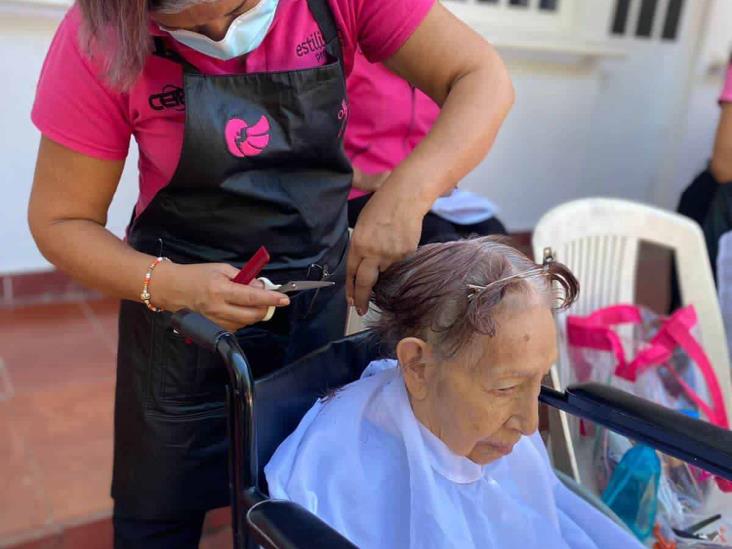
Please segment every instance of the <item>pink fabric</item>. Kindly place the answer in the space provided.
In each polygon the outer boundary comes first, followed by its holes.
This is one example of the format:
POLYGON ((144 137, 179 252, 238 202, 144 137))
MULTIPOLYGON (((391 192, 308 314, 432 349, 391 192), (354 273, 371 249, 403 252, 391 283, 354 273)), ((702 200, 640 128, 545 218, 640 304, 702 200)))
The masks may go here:
POLYGON ((719 99, 720 102, 732 102, 732 63, 728 67, 725 81, 722 92, 719 99))
MULTIPOLYGON (((439 106, 421 91, 413 89, 409 83, 392 73, 382 63, 370 63, 362 53, 357 51, 347 85, 350 104, 349 120, 345 136, 345 149, 354 166, 368 174, 375 174, 394 169, 419 143, 429 131, 440 112, 439 106)), ((349 198, 354 198, 367 193, 353 189, 349 198)))
POLYGON ((683 349, 700 370, 709 390, 712 406, 707 405, 681 378, 677 376, 688 397, 695 402, 712 423, 727 428, 728 424, 725 402, 715 372, 704 350, 694 337, 691 331, 697 323, 697 317, 693 304, 678 310, 666 320, 652 340, 632 361, 628 362, 618 336, 611 328, 616 325, 625 323, 638 324, 641 320, 640 310, 636 306, 628 305, 620 305, 603 308, 586 317, 569 316, 567 320, 567 332, 569 345, 613 352, 617 362, 615 375, 633 382, 642 372, 651 367, 656 367, 669 359, 677 346, 683 349))
MULTIPOLYGON (((618 335, 612 330, 613 326, 626 323, 637 324, 641 322, 640 308, 632 305, 620 305, 603 308, 585 317, 570 315, 567 320, 567 333, 570 346, 588 348, 603 351, 612 352, 616 361, 615 376, 634 382, 640 374, 649 368, 664 367, 682 388, 688 398, 692 400, 710 422, 720 427, 728 429, 729 425, 724 398, 715 372, 705 352, 692 333, 692 329, 697 323, 698 319, 693 305, 689 305, 678 310, 664 321, 656 335, 629 363, 626 359, 625 354, 618 335), (711 401, 711 405, 704 401, 686 382, 673 367, 666 367, 665 363, 672 357, 674 350, 678 347, 683 349, 692 361, 696 364, 705 380, 711 401)), ((732 492, 732 482, 716 476, 716 483, 723 492, 732 492)), ((709 474, 702 472, 701 479, 709 474)))
MULTIPOLYGON (((136 211, 140 212, 170 179, 178 163, 183 139, 185 108, 177 92, 182 86, 182 70, 179 65, 152 55, 147 60, 143 73, 127 94, 112 89, 103 82, 101 63, 81 52, 78 38, 81 15, 78 7, 73 6, 58 29, 40 75, 32 119, 43 135, 77 152, 101 159, 122 160, 127 155, 130 138, 134 135, 139 147, 139 196, 136 211)), ((166 42, 200 70, 208 74, 230 74, 292 70, 315 67, 325 63, 322 41, 318 28, 304 0, 280 0, 273 26, 261 46, 247 56, 224 62, 203 55, 167 37, 166 42)), ((340 31, 347 73, 352 68, 355 49, 360 48, 371 60, 380 61, 392 55, 411 35, 433 5, 434 0, 329 0, 340 31)), ((168 35, 151 23, 150 33, 164 37, 168 35)))
POLYGON ((350 200, 369 194, 368 192, 359 190, 360 189, 352 188, 349 194, 348 200, 349 199, 350 200))
POLYGON ((640 311, 636 306, 628 305, 618 305, 600 309, 585 317, 570 315, 567 319, 567 333, 568 341, 571 346, 581 347, 612 352, 616 360, 616 372, 619 376, 628 366, 621 340, 617 333, 610 329, 613 326, 621 324, 638 324, 642 321, 640 311))

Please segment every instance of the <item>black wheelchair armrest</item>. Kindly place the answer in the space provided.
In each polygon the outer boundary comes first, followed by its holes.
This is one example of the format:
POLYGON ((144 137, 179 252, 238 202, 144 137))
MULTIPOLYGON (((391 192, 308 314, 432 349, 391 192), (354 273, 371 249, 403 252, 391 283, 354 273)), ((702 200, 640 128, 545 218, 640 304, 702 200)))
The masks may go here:
POLYGON ((669 455, 690 463, 717 475, 732 480, 732 432, 659 405, 607 385, 596 383, 586 383, 570 386, 563 394, 543 386, 540 399, 547 404, 579 417, 585 418, 635 440, 644 443, 669 455))
POLYGON ((180 309, 172 315, 172 324, 175 330, 182 335, 190 338, 198 345, 210 351, 215 352, 220 338, 228 332, 204 316, 186 309, 180 309))
POLYGON ((357 547, 320 519, 298 504, 289 501, 277 500, 265 500, 252 507, 247 513, 247 520, 250 533, 261 546, 273 549, 301 549, 315 547, 327 549, 332 548, 352 549, 357 547))

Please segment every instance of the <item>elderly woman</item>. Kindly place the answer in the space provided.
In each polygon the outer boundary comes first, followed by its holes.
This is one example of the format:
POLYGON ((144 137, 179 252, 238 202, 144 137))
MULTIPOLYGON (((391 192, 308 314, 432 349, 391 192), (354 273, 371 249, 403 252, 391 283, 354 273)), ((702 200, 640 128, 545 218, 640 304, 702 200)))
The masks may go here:
POLYGON ((596 509, 567 490, 554 474, 537 429, 539 384, 557 357, 555 326, 552 311, 555 304, 554 282, 564 290, 560 306, 568 306, 576 297, 578 282, 564 266, 554 263, 543 269, 514 249, 488 237, 421 247, 414 255, 391 266, 381 276, 373 295, 381 314, 373 327, 394 359, 372 363, 359 381, 316 403, 293 434, 279 448, 265 470, 271 496, 296 501, 326 521, 360 547, 477 547, 516 548, 551 547, 637 547, 640 543, 596 509))

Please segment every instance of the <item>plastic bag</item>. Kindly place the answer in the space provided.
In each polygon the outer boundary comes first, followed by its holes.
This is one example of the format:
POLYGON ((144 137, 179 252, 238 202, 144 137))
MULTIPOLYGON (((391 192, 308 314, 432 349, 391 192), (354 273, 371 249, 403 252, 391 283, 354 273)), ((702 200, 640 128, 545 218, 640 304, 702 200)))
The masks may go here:
MULTIPOLYGON (((572 316, 567 317, 567 335, 570 370, 568 374, 570 383, 592 381, 609 384, 643 398, 729 429, 724 400, 714 371, 696 336, 697 319, 693 306, 684 307, 669 317, 660 316, 647 309, 630 305, 621 305, 601 309, 586 317, 572 316)), ((714 481, 724 491, 732 490, 732 483, 721 478, 715 479, 708 473, 671 457, 659 454, 661 469, 656 491, 650 501, 650 493, 646 493, 646 507, 642 509, 637 501, 638 511, 647 513, 656 504, 658 523, 669 531, 682 530, 689 525, 689 517, 700 516, 714 481)), ((594 428, 580 422, 580 436, 594 436, 594 468, 600 493, 610 493, 627 475, 620 463, 636 452, 634 442, 625 437, 601 428, 594 428)), ((641 529, 629 519, 625 521, 641 540, 648 532, 647 524, 641 529)), ((678 544, 691 542, 676 537, 678 544)), ((633 491, 629 488, 625 495, 631 498, 633 491)))
POLYGON ((639 539, 644 540, 651 536, 654 528, 658 504, 658 488, 661 472, 661 465, 657 454, 651 447, 640 444, 634 446, 625 453, 615 469, 609 483, 602 495, 602 499, 628 526, 639 539))
MULTIPOLYGON (((658 315, 647 309, 631 305, 620 305, 601 309, 586 317, 572 316, 567 317, 567 337, 569 346, 570 382, 595 381, 612 385, 641 397, 710 422, 724 428, 729 428, 724 399, 713 368, 695 335, 697 319, 693 306, 683 307, 669 317, 658 315)), ((720 479, 720 489, 729 490, 732 486, 720 479)))

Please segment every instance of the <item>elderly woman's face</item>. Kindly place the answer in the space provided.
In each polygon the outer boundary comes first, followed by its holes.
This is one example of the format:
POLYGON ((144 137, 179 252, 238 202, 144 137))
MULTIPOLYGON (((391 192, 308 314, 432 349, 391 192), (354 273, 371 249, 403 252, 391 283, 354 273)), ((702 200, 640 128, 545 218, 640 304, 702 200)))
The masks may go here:
POLYGON ((427 345, 421 374, 411 368, 402 366, 413 409, 418 419, 447 445, 456 454, 466 456, 476 463, 487 464, 509 453, 522 436, 535 432, 538 427, 538 397, 542 378, 546 375, 557 356, 555 327, 552 313, 546 306, 538 304, 527 309, 513 308, 509 300, 523 298, 507 296, 497 315, 497 331, 494 337, 480 336, 472 347, 447 361, 438 361, 427 345))

